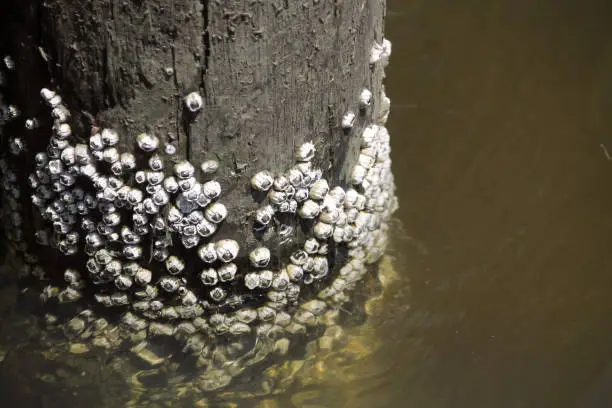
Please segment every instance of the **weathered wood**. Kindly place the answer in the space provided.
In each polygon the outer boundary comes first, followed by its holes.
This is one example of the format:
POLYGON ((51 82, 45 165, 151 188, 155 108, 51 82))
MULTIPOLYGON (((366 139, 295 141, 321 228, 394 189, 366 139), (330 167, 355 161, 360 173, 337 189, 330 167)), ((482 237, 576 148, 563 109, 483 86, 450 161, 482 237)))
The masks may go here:
MULTIPOLYGON (((36 167, 35 153, 46 151, 52 132, 58 132, 59 121, 54 122, 39 95, 41 87, 57 91, 70 111, 71 144, 88 143, 91 135, 106 127, 119 133, 118 151, 135 153, 138 169, 146 168, 149 155, 137 148, 137 135, 145 132, 156 136, 162 142, 158 151, 164 158, 166 176, 172 175, 172 165, 187 158, 196 168, 205 160, 213 159, 221 163, 214 177, 195 170, 200 181, 214 179, 222 185, 221 201, 230 212, 215 234, 213 240, 234 239, 241 245, 237 259, 240 281, 222 284, 232 294, 250 293, 245 303, 216 305, 211 291, 198 280, 203 264, 194 248, 187 250, 175 239, 171 250, 185 262, 183 288, 194 291, 206 317, 269 305, 283 309, 266 290, 247 292, 243 280, 250 269, 248 253, 259 246, 269 247, 276 278, 290 262, 289 255, 302 247, 307 236, 313 238, 314 222, 283 214, 264 232, 254 231, 252 218, 267 198, 251 188, 251 176, 265 169, 279 175, 294 166, 296 148, 310 141, 317 147, 312 166, 320 169, 330 187, 355 188, 362 200, 358 212, 354 203, 345 207, 364 217, 347 222, 357 233, 330 237, 318 240, 330 243, 330 249, 310 256, 326 265, 321 280, 305 284, 296 279, 299 297, 287 306, 289 313, 305 312, 306 302, 317 298, 336 317, 355 281, 363 277, 384 249, 387 220, 396 205, 388 153, 388 134, 384 128, 388 106, 382 84, 390 43, 385 57, 372 59, 373 45, 382 49, 385 0, 284 1, 104 0, 9 1, 0 4, 0 55, 11 55, 16 68, 7 70, 3 98, 21 109, 20 119, 0 123, 2 152, 14 151, 16 141, 25 142, 25 151, 3 155, 4 213, 9 238, 16 242, 16 253, 32 264, 41 263, 53 290, 65 287, 64 270, 72 267, 86 275, 84 263, 94 257, 82 250, 71 256, 60 256, 57 248, 36 244, 35 232, 50 225, 30 198, 35 189, 25 183, 36 167), (185 96, 196 91, 203 99, 202 109, 192 113, 185 105, 185 96), (281 222, 296 227, 288 240, 278 235, 281 222), (370 106, 359 106, 363 89, 369 89, 374 97, 370 106), (349 111, 357 115, 354 124, 344 127, 340 124, 349 111), (321 290, 335 283, 335 299, 328 300, 321 290), (37 118, 39 126, 31 130, 24 129, 25 118, 37 118), (355 181, 354 169, 360 166, 368 181, 355 181), (361 139, 366 127, 371 129, 369 142, 361 139), (347 266, 348 279, 341 278, 339 268, 347 266), (176 146, 176 155, 165 147, 176 146)), ((81 322, 69 319, 86 308, 111 316, 115 323, 132 315, 121 308, 103 308, 94 293, 106 296, 119 288, 117 281, 97 282, 93 276, 82 286, 83 301, 52 310, 61 316, 58 326, 69 331, 81 322)), ((240 340, 253 349, 237 359, 237 372, 225 366, 212 368, 200 378, 199 388, 211 390, 222 386, 245 367, 255 365, 273 350, 275 336, 263 337, 247 327, 254 339, 240 340)), ((151 262, 153 238, 144 237, 142 263, 153 272, 153 287, 169 274, 163 262, 151 262)), ((167 329, 174 336, 178 328, 171 317, 167 326, 157 324, 158 315, 144 312, 147 339, 167 329)), ((203 329, 211 348, 225 356, 225 339, 203 329)), ((166 312, 185 301, 160 289, 166 312)), ((106 243, 125 263, 125 242, 110 239, 106 243)), ((79 173, 76 183, 89 193, 103 190, 79 173)), ((307 327, 292 315, 295 334, 307 327)), ((277 336, 292 332, 277 322, 277 336)), ((134 176, 127 174, 123 181, 135 187, 134 176)), ((101 173, 110 174, 107 163, 99 163, 101 173)), ((43 298, 60 298, 56 293, 44 292, 43 298)), ((206 356, 204 366, 213 366, 213 358, 206 356)), ((95 261, 105 270, 108 261, 95 261)), ((122 217, 134 215, 121 208, 122 217)), ((342 201, 334 204, 344 213, 342 201)), ((180 315, 183 322, 194 320, 180 315)), ((310 333, 322 334, 319 327, 310 333)), ((322 196, 317 205, 324 208, 322 196)))

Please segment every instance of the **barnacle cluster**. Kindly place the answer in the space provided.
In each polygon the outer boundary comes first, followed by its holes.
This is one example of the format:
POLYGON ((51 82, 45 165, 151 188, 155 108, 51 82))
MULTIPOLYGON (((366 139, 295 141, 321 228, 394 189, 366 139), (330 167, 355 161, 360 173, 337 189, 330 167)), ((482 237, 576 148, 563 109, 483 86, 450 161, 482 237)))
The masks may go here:
MULTIPOLYGON (((22 274, 48 282, 41 293, 42 301, 80 305, 78 314, 60 325, 70 339, 109 349, 127 345, 136 354, 146 360, 148 346, 158 338, 174 338, 186 353, 193 354, 200 369, 195 385, 206 391, 226 386, 232 378, 274 353, 284 354, 297 336, 336 326, 341 306, 350 300, 350 293, 385 250, 389 217, 397 206, 391 169, 389 134, 385 127, 390 105, 384 91, 375 96, 365 88, 339 124, 347 133, 353 130, 358 111, 364 116, 373 103, 377 108, 361 134, 359 153, 345 186, 332 186, 314 162, 317 147, 308 141, 295 150, 295 165, 280 174, 262 168, 250 178, 250 187, 264 198, 252 217, 253 234, 278 233, 281 243, 292 240, 293 248, 284 258, 264 245, 246 250, 235 239, 214 239, 232 209, 219 201, 223 194, 222 185, 213 177, 220 163, 209 159, 197 166, 188 161, 168 158, 176 152, 171 144, 162 149, 160 139, 150 132, 136 135, 133 153, 120 151, 120 134, 111 128, 94 128, 86 141, 72 133, 70 111, 57 92, 45 88, 39 93, 49 108, 53 125, 46 150, 27 153, 33 157, 28 192, 20 191, 15 172, 4 158, 0 162, 4 204, 10 217, 5 233, 25 258, 22 274), (67 257, 73 257, 76 264, 63 272, 64 285, 51 280, 23 236, 21 199, 26 193, 40 221, 35 234, 36 245, 51 247, 67 257), (335 263, 338 249, 347 252, 342 264, 335 263), (99 312, 105 308, 115 311, 115 320, 99 312)), ((390 53, 389 41, 373 46, 370 63, 386 62, 390 53)), ((4 105, 0 96, 1 121, 20 121, 19 108, 4 105)), ((11 154, 19 157, 28 148, 20 137, 8 137, 11 154)), ((202 98, 194 92, 184 98, 186 108, 195 113, 202 108, 202 98)), ((24 125, 28 130, 39 126, 36 118, 25 118, 24 125)), ((54 325, 58 318, 48 314, 47 321, 54 325)), ((4 59, 7 70, 15 64, 4 59)))

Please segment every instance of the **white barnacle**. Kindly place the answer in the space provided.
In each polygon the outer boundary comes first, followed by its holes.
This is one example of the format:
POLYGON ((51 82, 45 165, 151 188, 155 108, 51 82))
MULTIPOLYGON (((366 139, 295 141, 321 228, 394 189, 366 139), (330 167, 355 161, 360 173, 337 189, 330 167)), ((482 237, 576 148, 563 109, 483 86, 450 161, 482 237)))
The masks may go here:
POLYGON ((29 118, 28 120, 27 118, 24 125, 27 130, 32 130, 38 127, 39 125, 38 120, 35 118, 29 118))
POLYGON ((120 156, 116 148, 114 147, 108 147, 103 150, 103 160, 108 163, 114 163, 118 161, 120 156))
POLYGON ((290 255, 290 261, 294 264, 300 266, 304 265, 309 258, 309 256, 305 251, 301 250, 297 250, 290 255))
POLYGON ((262 268, 268 265, 270 260, 271 254, 269 249, 265 247, 258 247, 250 252, 249 257, 251 264, 255 267, 262 268))
POLYGON ((283 291, 287 290, 288 287, 290 282, 290 277, 287 271, 288 270, 281 270, 281 271, 274 279, 272 283, 272 288, 275 290, 279 291, 283 291))
POLYGON ((195 113, 201 109, 203 105, 203 101, 202 98, 199 93, 195 92, 192 92, 185 96, 184 101, 185 105, 190 111, 195 113))
POLYGON ((313 183, 310 189, 309 195, 311 199, 316 200, 324 200, 327 195, 329 191, 329 187, 328 182, 324 179, 319 179, 313 183))
POLYGON ((176 146, 173 144, 166 144, 165 148, 164 150, 167 155, 172 155, 176 154, 177 150, 176 146))
POLYGON ((216 181, 212 180, 207 182, 202 185, 202 193, 209 199, 213 200, 220 196, 221 192, 221 184, 216 181))
POLYGON ((319 215, 320 211, 320 205, 312 200, 306 200, 302 205, 298 212, 299 216, 306 219, 313 219, 319 215))
POLYGON ((145 173, 146 175, 147 183, 151 185, 159 185, 162 181, 164 178, 164 173, 160 171, 146 171, 145 173))
POLYGON ((44 166, 48 163, 48 156, 43 152, 39 152, 34 156, 35 164, 38 168, 40 168, 44 166))
POLYGON ((120 155, 120 163, 123 170, 134 170, 136 167, 136 160, 135 156, 131 153, 127 152, 125 152, 120 155))
POLYGON ((166 205, 169 201, 169 197, 167 192, 162 189, 161 188, 152 195, 152 199, 153 203, 159 207, 166 205))
POLYGON ((251 329, 247 324, 240 322, 235 322, 237 323, 233 323, 229 328, 229 332, 233 335, 237 335, 236 336, 245 334, 250 333, 251 329))
POLYGON ((250 290, 252 290, 258 287, 260 283, 260 278, 259 274, 255 273, 247 273, 244 277, 244 283, 246 287, 250 290))
POLYGON ((223 221, 227 217, 228 213, 227 208, 223 204, 215 202, 217 203, 213 203, 206 208, 204 212, 206 219, 213 223, 217 224, 223 221))
POLYGON ((322 211, 319 217, 320 220, 328 224, 332 225, 336 223, 340 217, 340 212, 337 207, 329 206, 323 206, 322 211))
POLYGON ((364 88, 360 94, 359 99, 360 109, 364 109, 371 105, 372 99, 372 95, 371 91, 365 88, 364 88))
POLYGON ((182 305, 187 306, 195 305, 197 303, 198 299, 196 295, 191 291, 190 290, 186 290, 185 292, 181 294, 181 301, 182 305))
POLYGON ((374 166, 375 162, 375 158, 365 154, 360 154, 358 158, 358 164, 368 169, 374 166))
POLYGON ((55 135, 58 139, 63 140, 69 137, 72 133, 72 131, 70 125, 66 123, 59 123, 61 124, 55 126, 55 135))
POLYGON ((134 176, 135 178, 136 183, 141 184, 145 182, 146 182, 146 172, 141 170, 139 171, 137 171, 134 176))
POLYGON ((316 279, 320 279, 326 276, 327 276, 329 270, 328 261, 326 257, 321 256, 317 256, 313 258, 314 260, 313 277, 316 279))
POLYGON ((131 188, 128 192, 126 198, 129 204, 134 205, 138 204, 138 203, 142 202, 143 198, 143 192, 140 190, 135 188, 131 188))
POLYGON ((170 177, 166 177, 163 181, 163 187, 167 192, 172 194, 177 192, 179 190, 179 186, 175 178, 176 177, 171 176, 170 177))
POLYGON ((111 129, 106 128, 101 131, 101 139, 104 145, 109 146, 114 146, 117 144, 119 140, 119 136, 117 132, 111 129))
POLYGON ((207 263, 212 263, 216 261, 217 259, 217 254, 214 243, 208 243, 208 244, 200 246, 198 250, 198 255, 203 262, 207 263))
POLYGON ((42 88, 40 92, 40 96, 46 101, 50 100, 50 99, 56 95, 56 92, 51 90, 47 88, 42 88))
POLYGON ((195 171, 195 170, 192 164, 187 161, 183 161, 176 163, 174 166, 174 171, 177 177, 182 180, 187 179, 193 176, 195 171))
POLYGON ((295 187, 300 187, 302 182, 303 174, 299 169, 294 167, 295 168, 292 168, 288 171, 286 176, 290 183, 295 187))
POLYGON ((201 169, 204 174, 209 174, 214 173, 218 170, 219 165, 218 161, 214 160, 206 160, 200 165, 201 169))
POLYGON ((333 226, 324 222, 318 222, 314 225, 313 229, 313 233, 316 238, 322 240, 324 240, 331 237, 333 233, 333 226))
POLYGON ((364 129, 362 133, 361 142, 361 146, 365 148, 367 148, 372 147, 375 142, 377 138, 377 134, 379 130, 379 126, 377 125, 371 124, 364 129))
POLYGON ((126 245, 125 247, 124 245, 122 252, 125 258, 129 260, 132 260, 137 259, 141 257, 143 252, 141 247, 137 245, 126 245))
POLYGON ((318 252, 320 245, 317 239, 313 238, 308 238, 304 243, 303 247, 305 251, 309 254, 314 254, 318 252))
POLYGON ((216 224, 209 221, 205 219, 202 219, 196 226, 196 231, 200 236, 205 238, 209 237, 215 233, 217 228, 216 224))
POLYGON ((221 282, 225 282, 230 281, 234 279, 237 273, 237 268, 236 264, 232 263, 228 263, 221 265, 217 270, 218 277, 221 282))
POLYGON ((274 274, 272 271, 268 270, 264 270, 259 273, 259 286, 262 288, 269 288, 271 285, 274 278, 274 274))
POLYGON ((159 145, 159 140, 156 136, 145 133, 141 133, 136 137, 137 144, 140 149, 146 152, 151 152, 155 150, 159 145))
POLYGON ((260 191, 267 191, 273 186, 274 178, 271 172, 265 170, 257 173, 251 178, 251 185, 253 189, 260 191))
POLYGON ((292 263, 286 266, 286 272, 289 279, 295 282, 300 282, 304 275, 304 273, 303 269, 299 266, 292 263))
POLYGON ((133 281, 129 276, 125 275, 120 275, 115 278, 114 283, 118 290, 125 290, 129 289, 132 285, 133 281))
POLYGON ((152 198, 149 197, 144 199, 142 203, 143 203, 144 209, 147 214, 157 214, 159 211, 159 207, 154 203, 152 198))
POLYGON ((312 160, 314 156, 315 152, 315 147, 313 143, 311 142, 307 142, 305 143, 304 143, 297 149, 296 154, 296 160, 300 162, 308 162, 312 160))
POLYGON ((283 191, 290 185, 289 179, 286 176, 282 175, 280 175, 274 180, 273 185, 274 190, 283 191))
POLYGON ((118 276, 121 272, 122 268, 122 263, 118 260, 116 258, 105 265, 105 270, 109 275, 114 277, 118 276))
POLYGON ((171 293, 177 291, 180 286, 180 282, 178 278, 170 276, 165 276, 160 279, 159 284, 161 288, 167 292, 171 293))
POLYGON ((136 272, 134 276, 134 280, 137 284, 142 285, 147 285, 151 282, 152 278, 152 272, 149 270, 145 268, 139 268, 136 272))
POLYGON ((270 190, 267 195, 269 201, 274 204, 278 205, 287 200, 287 195, 285 192, 281 191, 274 190, 270 190))
POLYGON ((274 208, 270 205, 267 205, 257 210, 255 217, 255 219, 259 224, 264 225, 264 226, 269 224, 274 216, 275 212, 274 208))
POLYGON ((199 277, 203 284, 207 286, 213 286, 217 284, 218 280, 218 275, 216 270, 212 268, 208 268, 203 270, 202 270, 199 277))
POLYGON ((357 185, 361 185, 364 180, 367 174, 367 169, 359 164, 356 164, 353 168, 351 175, 351 179, 350 180, 352 184, 357 185))
POLYGON ((89 147, 94 151, 100 151, 104 148, 104 144, 102 141, 101 135, 98 133, 96 133, 89 138, 89 147))
POLYGON ((166 268, 171 275, 176 275, 180 273, 184 270, 185 266, 185 263, 179 258, 173 255, 168 258, 167 259, 165 263, 166 268))
POLYGON ((214 301, 219 302, 223 300, 227 296, 227 292, 223 289, 219 287, 216 287, 209 292, 210 296, 214 301))
POLYGON ((354 125, 356 117, 355 113, 351 111, 348 111, 343 117, 341 123, 342 128, 346 130, 351 129, 354 125))
POLYGON ((221 261, 226 263, 230 262, 236 258, 238 254, 239 250, 239 244, 234 240, 228 239, 224 239, 219 241, 215 244, 215 248, 217 252, 218 257, 221 261))
POLYGON ((370 64, 374 64, 380 60, 382 58, 384 50, 382 45, 376 42, 375 41, 371 49, 370 56, 370 64))
POLYGON ((162 158, 159 155, 155 154, 149 158, 148 164, 150 169, 155 172, 162 171, 164 167, 164 163, 162 158))
POLYGON ((61 105, 56 105, 52 110, 51 114, 54 119, 59 122, 65 122, 70 116, 70 112, 65 106, 61 105))

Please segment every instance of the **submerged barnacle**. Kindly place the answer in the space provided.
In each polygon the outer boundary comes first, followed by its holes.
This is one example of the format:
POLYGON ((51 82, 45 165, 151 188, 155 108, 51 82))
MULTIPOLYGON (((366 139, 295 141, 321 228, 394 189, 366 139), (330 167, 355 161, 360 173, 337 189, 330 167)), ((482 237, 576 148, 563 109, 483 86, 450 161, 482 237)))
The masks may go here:
POLYGON ((254 267, 258 267, 262 268, 267 266, 270 260, 271 254, 269 249, 265 247, 260 247, 251 251, 249 255, 249 259, 251 263, 254 267))
POLYGON ((251 185, 255 190, 262 191, 268 191, 272 187, 274 180, 273 174, 268 171, 264 170, 257 173, 251 178, 251 185))
POLYGON ((202 108, 203 104, 203 102, 202 98, 199 93, 195 92, 192 92, 185 96, 184 101, 185 105, 189 111, 193 112, 197 112, 198 111, 202 108))
POLYGON ((158 138, 152 135, 145 133, 140 133, 136 138, 137 144, 140 149, 146 152, 150 152, 155 150, 159 146, 159 142, 158 138))

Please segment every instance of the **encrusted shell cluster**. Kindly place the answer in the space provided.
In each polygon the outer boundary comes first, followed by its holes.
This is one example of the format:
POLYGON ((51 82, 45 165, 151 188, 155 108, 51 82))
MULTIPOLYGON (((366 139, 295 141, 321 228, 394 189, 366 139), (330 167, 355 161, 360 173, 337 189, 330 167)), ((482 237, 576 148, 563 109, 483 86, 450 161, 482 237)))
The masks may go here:
MULTIPOLYGON (((0 160, 4 204, 10 211, 6 232, 14 247, 23 253, 27 263, 21 274, 45 281, 50 279, 22 234, 22 195, 28 196, 40 219, 34 238, 36 245, 52 247, 76 263, 63 272, 64 285, 48 282, 40 294, 43 301, 60 303, 91 302, 117 312, 123 336, 113 335, 115 325, 86 308, 64 325, 68 337, 84 338, 86 332, 91 344, 105 348, 118 347, 123 341, 131 342, 137 355, 155 337, 173 337, 184 344, 184 351, 196 355, 198 367, 209 367, 199 380, 201 389, 212 390, 224 386, 236 375, 274 350, 285 353, 294 337, 318 326, 334 327, 341 307, 350 299, 350 293, 385 249, 389 217, 397 206, 391 169, 389 134, 385 127, 390 103, 383 91, 376 95, 364 88, 337 125, 347 135, 359 134, 359 153, 346 180, 340 185, 332 185, 316 165, 317 147, 309 140, 295 148, 295 163, 282 173, 261 169, 251 174, 249 183, 261 205, 250 217, 256 244, 243 248, 222 229, 233 208, 222 203, 223 187, 214 176, 220 166, 215 159, 196 164, 175 158, 175 145, 162 146, 161 139, 149 130, 134 137, 132 152, 120 151, 126 143, 118 131, 108 128, 93 128, 87 139, 73 133, 70 110, 56 91, 44 88, 39 92, 50 111, 49 143, 46 150, 32 153, 34 167, 28 178, 29 191, 21 191, 9 160, 0 160), (235 361, 213 369, 213 361, 227 361, 246 345, 254 348, 235 361), (342 247, 349 256, 343 265, 334 265, 336 249, 342 247), (77 255, 86 254, 84 265, 79 264, 77 255), (366 114, 373 116, 371 122, 362 125, 366 114)), ((44 130, 40 120, 22 115, 18 107, 5 104, 0 93, 0 133, 6 121, 20 121, 32 133, 44 130)), ((392 48, 389 41, 372 46, 370 63, 385 66, 392 48)), ((21 137, 9 137, 8 153, 17 157, 30 148, 21 137)), ((184 97, 185 108, 194 113, 203 108, 202 97, 194 91, 184 97)), ((14 61, 5 59, 5 68, 14 69, 14 61)))

